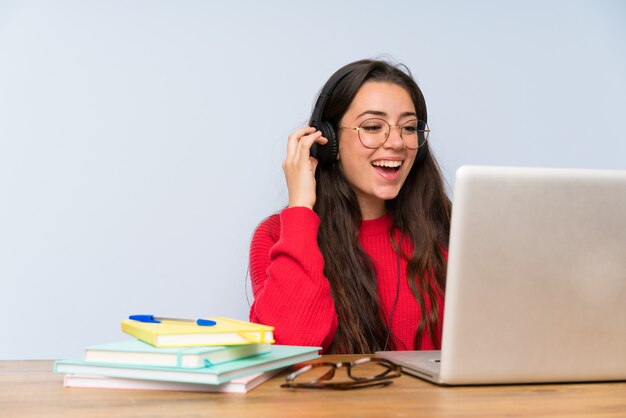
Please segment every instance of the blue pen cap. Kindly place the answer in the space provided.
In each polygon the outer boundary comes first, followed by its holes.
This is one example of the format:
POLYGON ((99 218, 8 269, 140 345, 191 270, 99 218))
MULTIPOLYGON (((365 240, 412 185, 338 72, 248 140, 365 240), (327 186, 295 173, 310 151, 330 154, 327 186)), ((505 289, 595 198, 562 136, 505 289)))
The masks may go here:
POLYGON ((153 315, 130 315, 129 318, 131 320, 135 320, 140 322, 149 323, 161 323, 161 321, 155 319, 153 315))

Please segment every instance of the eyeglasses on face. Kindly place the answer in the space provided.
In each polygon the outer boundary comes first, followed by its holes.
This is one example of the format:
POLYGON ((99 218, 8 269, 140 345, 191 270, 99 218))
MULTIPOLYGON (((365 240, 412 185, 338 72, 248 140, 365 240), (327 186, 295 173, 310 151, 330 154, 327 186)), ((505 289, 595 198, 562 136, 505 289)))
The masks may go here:
POLYGON ((286 381, 281 387, 286 388, 329 389, 346 390, 377 386, 386 386, 393 383, 392 379, 401 376, 401 370, 399 366, 387 360, 374 357, 366 357, 350 362, 319 362, 306 365, 287 376, 286 381), (345 368, 347 377, 336 377, 336 371, 341 368, 345 368))
POLYGON ((342 126, 338 129, 356 130, 360 141, 365 148, 375 149, 381 146, 388 140, 392 127, 397 127, 404 142, 406 147, 413 150, 417 149, 425 143, 429 136, 430 132, 429 128, 426 122, 417 119, 413 119, 398 125, 391 125, 386 120, 378 118, 371 118, 364 121, 357 127, 350 127, 342 126))

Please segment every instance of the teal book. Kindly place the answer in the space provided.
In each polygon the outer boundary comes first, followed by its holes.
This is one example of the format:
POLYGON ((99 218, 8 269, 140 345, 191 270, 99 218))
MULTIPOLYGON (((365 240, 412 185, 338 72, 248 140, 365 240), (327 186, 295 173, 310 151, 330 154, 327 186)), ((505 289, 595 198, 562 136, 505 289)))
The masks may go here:
POLYGON ((93 363, 133 364, 138 365, 166 367, 198 368, 212 366, 253 356, 268 352, 270 348, 270 344, 251 344, 235 346, 188 347, 172 348, 157 348, 149 344, 135 339, 87 347, 84 352, 84 361, 93 363))
POLYGON ((102 363, 93 363, 82 360, 60 360, 55 363, 54 372, 59 373, 89 375, 176 382, 200 383, 205 384, 221 384, 235 379, 254 374, 286 367, 305 361, 318 358, 321 347, 288 346, 272 345, 267 353, 221 364, 210 367, 198 368, 164 367, 102 363))

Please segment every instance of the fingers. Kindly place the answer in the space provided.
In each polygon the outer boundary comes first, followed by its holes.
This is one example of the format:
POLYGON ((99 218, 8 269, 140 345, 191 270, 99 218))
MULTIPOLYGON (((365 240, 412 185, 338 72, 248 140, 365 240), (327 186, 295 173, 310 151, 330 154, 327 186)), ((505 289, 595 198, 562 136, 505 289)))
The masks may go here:
POLYGON ((310 151, 312 144, 316 142, 320 144, 324 144, 328 142, 326 138, 322 137, 322 134, 319 130, 309 135, 303 136, 300 140, 298 144, 298 148, 297 152, 299 153, 299 159, 308 159, 310 155, 310 151))
POLYGON ((308 135, 315 132, 315 128, 307 126, 299 129, 295 131, 288 137, 287 154, 287 160, 294 156, 298 147, 298 144, 303 136, 308 135))
POLYGON ((310 149, 313 143, 316 142, 323 145, 329 141, 324 137, 322 137, 321 131, 317 131, 314 127, 304 127, 293 132, 288 138, 287 155, 286 159, 293 162, 304 159, 307 160, 310 154, 310 149))
POLYGON ((325 144, 329 141, 321 135, 323 134, 314 127, 304 127, 293 132, 288 138, 287 151, 287 155, 283 163, 283 169, 287 183, 289 195, 289 207, 301 206, 313 208, 316 198, 316 188, 315 173, 318 162, 316 159, 310 156, 310 150, 313 143, 325 144))

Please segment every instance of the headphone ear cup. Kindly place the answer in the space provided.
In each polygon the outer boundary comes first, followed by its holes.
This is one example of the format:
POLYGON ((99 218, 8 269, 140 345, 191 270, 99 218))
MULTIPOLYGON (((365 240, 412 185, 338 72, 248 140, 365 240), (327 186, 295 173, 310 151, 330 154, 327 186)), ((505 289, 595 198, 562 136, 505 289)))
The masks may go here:
POLYGON ((327 165, 331 164, 336 160, 338 153, 338 138, 335 130, 332 124, 323 120, 318 128, 318 129, 328 141, 328 143, 324 145, 316 144, 316 148, 317 148, 315 157, 317 158, 320 164, 327 165))

